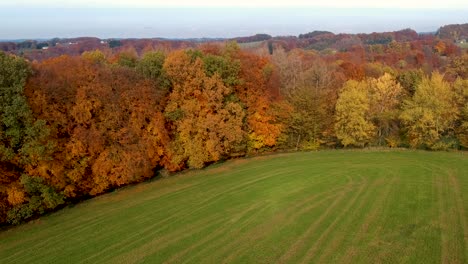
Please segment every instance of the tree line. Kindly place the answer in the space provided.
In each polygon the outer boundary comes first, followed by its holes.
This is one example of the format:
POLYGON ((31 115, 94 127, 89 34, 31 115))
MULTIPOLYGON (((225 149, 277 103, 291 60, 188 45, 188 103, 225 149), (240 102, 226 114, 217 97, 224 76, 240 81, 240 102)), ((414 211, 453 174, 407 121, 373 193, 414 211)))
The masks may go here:
POLYGON ((360 66, 352 63, 362 50, 332 60, 320 53, 299 49, 287 51, 277 47, 272 54, 242 50, 235 42, 223 44, 204 44, 195 49, 183 49, 168 51, 149 50, 141 55, 131 49, 108 54, 98 50, 85 52, 78 56, 63 56, 31 62, 17 56, 0 52, 0 223, 16 224, 72 202, 98 195, 123 185, 140 182, 153 177, 161 170, 173 172, 189 168, 201 168, 215 162, 257 153, 284 149, 311 150, 330 148, 378 146, 421 148, 435 150, 468 148, 468 81, 466 71, 467 53, 454 53, 446 67, 433 71, 393 67, 373 61, 360 66))

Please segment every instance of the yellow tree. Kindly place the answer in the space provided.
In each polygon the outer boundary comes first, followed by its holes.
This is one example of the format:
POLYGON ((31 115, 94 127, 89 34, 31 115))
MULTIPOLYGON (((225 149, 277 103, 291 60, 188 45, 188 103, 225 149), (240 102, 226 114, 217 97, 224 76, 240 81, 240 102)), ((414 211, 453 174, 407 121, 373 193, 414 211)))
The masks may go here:
POLYGON ((408 132, 408 136, 409 142, 412 147, 425 146, 431 148, 442 148, 440 140, 443 136, 447 135, 453 131, 458 112, 454 90, 449 83, 445 82, 442 75, 436 72, 429 78, 425 76, 417 87, 414 95, 411 100, 404 101, 403 110, 400 117, 408 132))
POLYGON ((458 108, 459 108, 460 117, 455 128, 456 135, 459 142, 462 147, 468 148, 468 80, 459 78, 454 82, 454 88, 456 95, 458 108))
POLYGON ((374 124, 377 129, 377 134, 378 144, 381 145, 385 139, 390 143, 395 141, 391 139, 397 137, 398 129, 397 118, 398 120, 398 106, 400 102, 400 97, 403 90, 400 84, 389 74, 387 73, 377 79, 371 79, 369 82, 370 104, 370 110, 374 124))
POLYGON ((344 84, 343 88, 339 95, 336 105, 335 124, 335 132, 337 137, 345 147, 351 145, 361 147, 369 143, 374 135, 374 126, 369 119, 370 102, 366 83, 350 80, 344 84))

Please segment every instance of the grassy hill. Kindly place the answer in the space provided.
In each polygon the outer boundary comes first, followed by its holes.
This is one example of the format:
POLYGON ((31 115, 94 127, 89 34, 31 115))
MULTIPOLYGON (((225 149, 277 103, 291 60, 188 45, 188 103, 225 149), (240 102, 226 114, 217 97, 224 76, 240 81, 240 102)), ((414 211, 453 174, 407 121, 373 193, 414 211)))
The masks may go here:
POLYGON ((0 232, 0 263, 259 263, 468 263, 468 156, 464 153, 405 151, 322 151, 324 152, 284 154, 231 161, 199 171, 191 171, 169 178, 122 189, 63 210, 19 227, 0 232))

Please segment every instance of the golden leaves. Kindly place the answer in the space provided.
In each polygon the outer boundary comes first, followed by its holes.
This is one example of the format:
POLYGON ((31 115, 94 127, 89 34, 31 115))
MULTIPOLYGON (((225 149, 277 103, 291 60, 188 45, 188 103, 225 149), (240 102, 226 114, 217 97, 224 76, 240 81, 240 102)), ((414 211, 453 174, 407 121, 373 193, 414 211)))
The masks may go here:
POLYGON ((7 199, 10 204, 14 206, 17 205, 22 204, 26 199, 24 191, 18 188, 18 187, 13 186, 9 188, 8 188, 6 193, 8 198, 7 199))
POLYGON ((336 135, 344 146, 352 145, 357 146, 363 146, 369 142, 373 136, 375 127, 368 119, 368 112, 370 108, 370 102, 365 82, 349 81, 345 83, 345 84, 336 104, 335 127, 336 135))

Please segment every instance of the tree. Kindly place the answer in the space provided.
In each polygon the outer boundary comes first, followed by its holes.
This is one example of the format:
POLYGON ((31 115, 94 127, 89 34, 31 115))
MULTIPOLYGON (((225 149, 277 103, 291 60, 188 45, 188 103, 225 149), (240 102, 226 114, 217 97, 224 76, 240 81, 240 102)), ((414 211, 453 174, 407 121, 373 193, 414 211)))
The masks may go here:
POLYGON ((31 177, 27 175, 21 175, 20 182, 24 189, 24 193, 18 190, 10 189, 7 200, 15 206, 10 210, 8 212, 8 223, 17 224, 38 214, 42 214, 47 211, 55 208, 64 203, 64 198, 63 194, 58 192, 53 188, 45 183, 43 178, 37 177, 31 177), (24 197, 26 193, 28 197, 24 197), (24 201, 28 201, 25 204, 24 201))
POLYGON ((173 168, 166 151, 169 141, 162 113, 164 100, 153 80, 143 78, 132 69, 105 64, 97 64, 81 57, 62 57, 55 59, 47 60, 36 66, 36 74, 27 84, 28 97, 35 113, 50 124, 51 134, 49 140, 55 142, 58 147, 53 156, 53 160, 42 162, 35 171, 35 174, 53 183, 54 187, 70 198, 99 194, 111 188, 153 177, 153 169, 162 166, 173 168))
POLYGON ((318 148, 321 144, 334 142, 329 136, 332 129, 333 131, 333 116, 336 100, 336 88, 339 84, 332 68, 328 66, 322 61, 315 61, 310 67, 302 72, 300 79, 302 80, 297 87, 288 89, 286 98, 293 107, 292 118, 287 121, 288 128, 289 140, 296 148, 300 147, 307 148, 318 148))
POLYGON ((283 49, 277 49, 277 51, 273 54, 272 59, 279 71, 281 84, 280 87, 281 91, 281 95, 287 96, 297 88, 303 86, 305 81, 303 77, 303 72, 308 68, 304 62, 302 57, 304 57, 303 51, 297 49, 292 51, 288 53, 283 49))
POLYGON ((203 56, 203 63, 205 67, 205 71, 208 76, 212 76, 218 74, 223 81, 226 86, 232 87, 240 83, 239 77, 240 67, 240 61, 235 59, 230 58, 228 54, 224 54, 224 56, 219 56, 208 54, 203 56))
POLYGON ((377 134, 378 144, 382 145, 384 140, 391 140, 390 137, 394 139, 398 137, 398 107, 403 89, 390 74, 386 73, 378 79, 372 79, 369 81, 370 103, 370 112, 373 122, 377 129, 377 134))
POLYGON ((430 77, 423 77, 422 81, 417 87, 414 95, 410 100, 406 100, 403 105, 403 110, 400 117, 407 130, 407 134, 411 147, 419 147, 423 146, 434 149, 439 148, 444 148, 449 146, 440 146, 445 143, 440 139, 445 136, 449 136, 453 132, 454 126, 458 113, 457 105, 455 101, 455 94, 451 86, 443 80, 443 76, 436 72, 430 77))
POLYGON ((439 41, 434 47, 435 51, 441 55, 445 53, 446 47, 446 46, 445 42, 441 41, 439 41))
POLYGON ((0 204, 0 222, 5 221, 6 213, 13 206, 20 205, 24 202, 29 199, 19 178, 22 173, 27 173, 37 166, 39 162, 48 159, 52 146, 46 142, 49 131, 46 127, 44 120, 38 120, 34 117, 26 98, 24 94, 24 87, 31 70, 27 62, 23 59, 0 52, 0 165, 2 168, 0 171, 0 197, 5 197, 8 199, 1 199, 0 204))
POLYGON ((281 107, 272 107, 275 103, 273 95, 277 93, 274 88, 273 78, 276 74, 276 68, 266 58, 247 53, 242 51, 235 45, 229 46, 225 48, 234 60, 239 60, 241 65, 239 75, 240 83, 234 87, 236 95, 246 107, 246 115, 249 151, 258 151, 262 149, 274 147, 284 129, 284 125, 279 121, 278 116, 281 115, 281 107))
POLYGON ((421 70, 409 70, 407 71, 401 72, 401 73, 397 75, 396 79, 399 83, 404 89, 407 96, 411 97, 413 96, 417 86, 418 86, 422 79, 423 73, 421 70))
POLYGON ((104 53, 99 50, 96 50, 92 51, 87 51, 83 53, 82 52, 82 57, 94 63, 98 64, 105 63, 106 61, 106 57, 104 53))
POLYGON ((351 80, 345 83, 340 93, 336 104, 335 127, 336 136, 345 147, 351 145, 361 147, 369 143, 373 136, 375 128, 369 119, 370 102, 367 89, 367 85, 363 82, 351 80))
POLYGON ((122 44, 120 40, 110 40, 108 43, 110 48, 114 48, 122 46, 122 44))
POLYGON ((147 78, 154 80, 157 84, 159 88, 166 89, 170 86, 170 84, 163 67, 165 59, 165 54, 160 51, 156 52, 152 51, 144 54, 141 60, 137 62, 136 69, 147 78))
POLYGON ((114 59, 118 65, 125 67, 133 68, 136 67, 138 59, 138 55, 136 51, 133 47, 130 47, 118 53, 114 59))
POLYGON ((190 56, 186 51, 178 51, 169 55, 165 62, 164 66, 173 86, 165 112, 165 116, 171 124, 173 137, 171 147, 173 154, 173 159, 176 164, 185 164, 189 167, 202 168, 206 163, 213 162, 237 153, 241 150, 245 134, 242 130, 245 113, 241 105, 230 87, 225 86, 218 72, 209 77, 205 72, 205 66, 201 58, 190 56))
POLYGON ((453 58, 448 66, 446 70, 446 77, 449 76, 452 80, 456 80, 458 78, 467 79, 468 77, 468 52, 466 52, 460 56, 453 58))
POLYGON ((453 85, 454 85, 454 89, 456 94, 456 98, 457 104, 459 111, 459 118, 456 123, 455 130, 456 136, 461 146, 468 149, 468 80, 464 79, 458 78, 453 85))
POLYGON ((25 83, 27 78, 30 73, 30 69, 26 61, 22 59, 0 53, 0 116, 1 120, 0 127, 0 155, 1 161, 6 161, 11 162, 16 165, 33 165, 39 160, 43 158, 48 148, 44 141, 47 136, 48 132, 45 126, 45 122, 41 120, 35 120, 23 92, 25 83))

